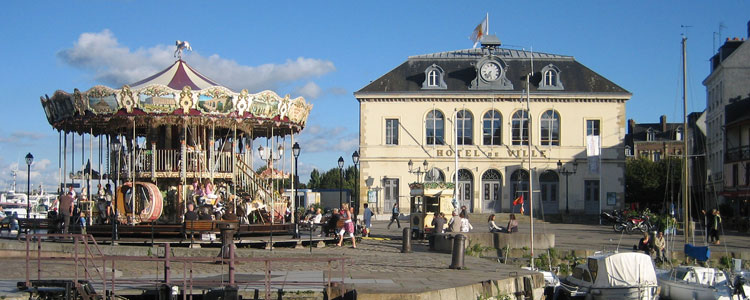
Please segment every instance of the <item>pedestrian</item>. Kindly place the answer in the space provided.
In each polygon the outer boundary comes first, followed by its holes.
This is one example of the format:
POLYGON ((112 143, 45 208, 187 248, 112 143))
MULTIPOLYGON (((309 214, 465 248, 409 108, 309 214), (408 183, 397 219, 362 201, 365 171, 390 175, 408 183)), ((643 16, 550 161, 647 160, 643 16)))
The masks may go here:
POLYGON ((656 253, 656 259, 662 262, 666 261, 666 242, 664 238, 663 232, 659 231, 657 235, 654 240, 654 249, 656 253))
POLYGON ((719 210, 715 209, 712 212, 712 216, 713 216, 711 224, 712 238, 713 242, 716 246, 720 244, 720 232, 722 220, 720 214, 719 210))
POLYGON ((61 233, 65 234, 69 232, 68 231, 70 224, 70 219, 73 214, 73 206, 74 198, 73 194, 67 193, 69 194, 64 195, 60 197, 59 206, 61 233))
POLYGON ((79 222, 81 234, 86 234, 86 229, 87 221, 86 216, 84 212, 81 212, 79 222))
POLYGON ((368 204, 369 203, 365 203, 363 204, 364 210, 364 214, 363 214, 365 226, 363 233, 363 236, 369 237, 370 233, 371 224, 371 220, 373 215, 373 212, 369 209, 368 204))
POLYGON ((184 215, 184 219, 186 222, 189 221, 193 221, 198 220, 198 215, 195 213, 194 208, 194 204, 192 203, 188 203, 187 207, 187 211, 184 215))
POLYGON ((495 220, 495 214, 491 214, 488 218, 488 222, 489 232, 493 233, 498 232, 502 232, 505 230, 501 227, 496 225, 495 220))
POLYGON ((444 226, 445 227, 447 221, 444 215, 444 213, 440 212, 433 219, 431 223, 432 226, 434 226, 433 234, 440 234, 445 232, 444 226))
POLYGON ((648 233, 643 233, 643 238, 640 239, 636 250, 643 251, 645 254, 650 255, 651 249, 651 245, 650 238, 648 233))
MULTIPOLYGON (((322 209, 318 208, 314 216, 310 218, 309 223, 311 231, 311 234, 315 229, 317 227, 319 227, 322 219, 322 209)), ((322 226, 321 229, 321 234, 318 234, 318 237, 320 237, 323 231, 322 226)))
POLYGON ((460 220, 460 231, 463 232, 471 232, 469 231, 473 229, 473 227, 469 222, 469 221, 464 212, 461 212, 460 216, 459 214, 460 220))
POLYGON ((342 221, 344 221, 344 226, 339 230, 340 238, 337 246, 341 247, 343 243, 344 235, 346 233, 348 233, 352 240, 353 248, 356 248, 356 239, 354 235, 354 224, 351 218, 352 215, 348 207, 348 204, 343 204, 339 214, 342 221))
POLYGON ((322 233, 326 235, 327 235, 332 232, 337 235, 339 229, 338 226, 338 222, 340 218, 339 212, 338 208, 334 208, 331 214, 331 215, 326 223, 323 227, 322 233))
POLYGON ((448 223, 448 231, 451 232, 460 232, 460 226, 461 224, 459 215, 458 217, 455 211, 453 212, 452 213, 452 217, 451 219, 448 223))
POLYGON ((468 213, 467 208, 464 204, 462 207, 461 205, 461 213, 460 211, 459 215, 462 214, 466 217, 463 217, 469 219, 469 211, 468 213))
POLYGON ((392 209, 392 216, 390 222, 387 227, 387 229, 390 229, 391 226, 394 221, 396 221, 398 227, 400 230, 400 223, 398 219, 400 213, 399 208, 398 202, 395 202, 392 209))
POLYGON ((519 231, 518 230, 518 222, 516 219, 515 214, 511 213, 509 216, 509 221, 506 229, 507 233, 511 233, 519 231))

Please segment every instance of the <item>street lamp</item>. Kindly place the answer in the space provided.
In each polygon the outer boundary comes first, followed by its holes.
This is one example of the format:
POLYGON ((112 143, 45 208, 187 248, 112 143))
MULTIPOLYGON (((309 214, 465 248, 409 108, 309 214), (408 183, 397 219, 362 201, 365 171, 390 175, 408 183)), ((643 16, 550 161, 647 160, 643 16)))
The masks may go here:
POLYGON ((297 199, 298 182, 297 177, 298 179, 298 158, 301 150, 299 144, 295 142, 292 148, 292 152, 295 159, 294 158, 295 167, 293 179, 294 185, 294 201, 293 201, 295 209, 293 212, 295 227, 295 238, 299 238, 299 222, 296 210, 298 198, 297 199))
POLYGON ((360 157, 358 151, 356 151, 352 154, 352 158, 355 168, 355 194, 354 203, 355 207, 354 218, 356 221, 356 217, 358 213, 359 207, 359 188, 358 190, 359 182, 359 173, 358 166, 360 157))
MULTIPOLYGON (((115 179, 115 194, 116 194, 118 186, 120 183, 121 160, 122 146, 119 140, 119 138, 115 138, 112 143, 112 147, 116 154, 117 164, 116 162, 115 170, 116 174, 115 179)), ((118 228, 119 210, 116 199, 112 200, 113 209, 111 219, 110 221, 112 225, 112 245, 114 245, 114 241, 119 239, 118 228)), ((111 173, 110 171, 110 178, 112 178, 111 173)))
POLYGON ((574 160, 573 164, 573 168, 572 170, 568 170, 564 168, 562 163, 559 159, 557 163, 557 168, 559 173, 565 176, 566 180, 566 214, 569 214, 569 187, 568 183, 569 183, 568 177, 571 175, 576 173, 578 163, 574 160))
POLYGON ((338 158, 338 165, 340 176, 340 182, 339 186, 340 194, 340 200, 339 207, 342 207, 343 201, 342 187, 343 183, 343 171, 344 161, 343 157, 340 156, 339 160, 338 158))
POLYGON ((424 160, 422 166, 423 164, 423 172, 421 168, 417 168, 416 170, 413 170, 413 161, 411 160, 410 159, 408 163, 409 169, 409 173, 416 174, 417 174, 417 182, 419 182, 419 178, 421 177, 421 174, 426 174, 428 171, 428 164, 427 160, 424 160))
MULTIPOLYGON (((259 157, 267 162, 267 167, 270 171, 271 185, 273 182, 274 173, 273 170, 273 162, 282 158, 284 149, 281 144, 277 149, 278 158, 274 156, 274 152, 272 149, 266 154, 265 149, 262 145, 258 147, 259 157)), ((272 184, 271 196, 271 207, 272 207, 270 216, 271 220, 270 225, 271 227, 269 231, 270 243, 269 251, 273 251, 273 236, 274 214, 274 207, 275 201, 274 196, 273 185, 272 184)))
MULTIPOLYGON (((30 213, 30 167, 33 162, 34 156, 30 153, 28 153, 25 158, 27 165, 27 211, 26 218, 29 219, 31 218, 30 213)), ((28 227, 26 230, 27 234, 28 232, 28 227)))

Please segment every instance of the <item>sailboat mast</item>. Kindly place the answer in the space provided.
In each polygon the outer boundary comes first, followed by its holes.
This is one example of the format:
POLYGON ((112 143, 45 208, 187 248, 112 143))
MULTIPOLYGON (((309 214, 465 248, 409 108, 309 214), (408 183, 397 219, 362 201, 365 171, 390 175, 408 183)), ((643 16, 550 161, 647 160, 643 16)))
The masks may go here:
POLYGON ((690 215, 689 196, 688 192, 689 186, 688 158, 687 129, 687 90, 686 59, 686 42, 687 38, 683 35, 682 40, 682 60, 683 82, 683 157, 682 161, 683 165, 682 184, 683 206, 684 214, 684 236, 685 244, 689 243, 689 236, 692 231, 690 227, 690 215))

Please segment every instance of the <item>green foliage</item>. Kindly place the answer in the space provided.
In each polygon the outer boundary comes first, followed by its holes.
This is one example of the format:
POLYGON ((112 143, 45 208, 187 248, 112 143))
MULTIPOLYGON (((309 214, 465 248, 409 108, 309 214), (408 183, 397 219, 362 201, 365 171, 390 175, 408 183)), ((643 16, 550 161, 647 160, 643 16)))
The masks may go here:
POLYGON ((465 255, 471 256, 478 257, 482 256, 484 253, 493 249, 492 247, 485 247, 478 243, 474 244, 469 245, 465 251, 465 255))
POLYGON ((681 159, 673 157, 669 157, 658 162, 654 162, 646 158, 630 159, 626 161, 625 180, 625 199, 626 203, 638 203, 642 207, 660 207, 668 188, 672 194, 678 194, 680 187, 681 159))
POLYGON ((721 256, 719 260, 719 268, 724 270, 728 270, 732 268, 733 262, 732 258, 728 256, 721 256))

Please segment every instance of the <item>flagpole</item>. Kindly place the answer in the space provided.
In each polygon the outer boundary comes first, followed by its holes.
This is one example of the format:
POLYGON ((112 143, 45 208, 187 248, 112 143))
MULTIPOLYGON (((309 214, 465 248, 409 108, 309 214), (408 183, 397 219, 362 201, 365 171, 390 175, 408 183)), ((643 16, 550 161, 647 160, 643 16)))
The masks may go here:
POLYGON ((531 159, 533 154, 531 154, 532 148, 531 144, 532 138, 531 113, 530 108, 530 78, 533 74, 533 48, 531 48, 531 70, 526 77, 527 106, 527 113, 528 135, 528 153, 529 179, 529 202, 530 206, 529 210, 530 214, 530 249, 531 253, 530 266, 533 270, 534 266, 534 233, 533 210, 533 172, 531 159))
POLYGON ((490 30, 489 29, 489 20, 488 11, 486 14, 487 31, 485 34, 489 34, 490 30))
POLYGON ((459 201, 458 188, 459 183, 458 182, 459 161, 458 160, 458 138, 457 115, 458 111, 456 107, 454 110, 454 116, 453 120, 454 126, 454 153, 455 165, 454 188, 454 197, 459 205, 456 207, 456 211, 460 211, 462 205, 463 199, 459 201))

